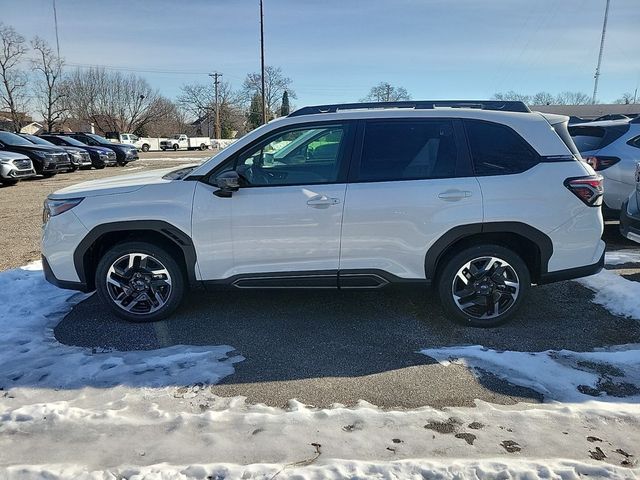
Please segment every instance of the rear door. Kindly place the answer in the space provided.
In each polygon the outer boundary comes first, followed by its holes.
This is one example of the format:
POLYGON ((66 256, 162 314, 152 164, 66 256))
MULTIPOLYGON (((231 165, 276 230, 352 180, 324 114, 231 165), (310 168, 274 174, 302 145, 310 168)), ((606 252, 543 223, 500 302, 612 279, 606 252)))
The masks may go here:
POLYGON ((453 119, 399 119, 369 120, 361 122, 346 194, 340 254, 340 286, 359 286, 359 280, 367 277, 365 270, 390 273, 398 277, 410 279, 425 279, 425 255, 430 246, 447 231, 457 226, 483 222, 482 198, 478 181, 473 175, 460 121, 453 119))

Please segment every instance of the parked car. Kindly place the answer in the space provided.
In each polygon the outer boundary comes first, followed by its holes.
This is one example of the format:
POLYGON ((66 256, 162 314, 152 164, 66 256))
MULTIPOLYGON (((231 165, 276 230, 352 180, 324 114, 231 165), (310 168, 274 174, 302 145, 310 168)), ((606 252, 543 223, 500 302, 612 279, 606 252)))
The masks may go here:
POLYGON ((604 177, 604 186, 605 190, 603 210, 606 218, 611 219, 618 219, 623 204, 634 189, 635 185, 634 178, 636 162, 640 161, 640 119, 631 120, 613 120, 573 125, 569 126, 569 131, 583 158, 598 172, 604 177))
POLYGON ((636 163, 635 180, 635 188, 627 200, 622 206, 620 220, 620 230, 623 236, 640 244, 640 163, 636 163))
POLYGON ((160 148, 163 150, 171 149, 176 150, 182 149, 193 150, 197 149, 201 150, 205 150, 211 147, 211 139, 207 137, 189 137, 183 134, 175 135, 172 138, 164 140, 160 142, 160 148))
POLYGON ((92 166, 97 169, 102 169, 108 166, 113 166, 117 165, 117 160, 115 152, 108 148, 97 146, 93 146, 87 145, 75 139, 63 134, 56 134, 50 133, 48 134, 41 134, 40 137, 56 145, 63 147, 76 147, 84 150, 89 154, 92 166))
POLYGON ((307 107, 258 128, 199 166, 152 171, 67 187, 49 196, 45 206, 42 248, 45 277, 52 283, 67 288, 98 292, 99 298, 120 317, 134 321, 151 321, 166 317, 178 307, 187 287, 200 285, 245 288, 379 288, 389 284, 435 286, 447 316, 469 326, 488 327, 504 323, 516 313, 532 283, 542 284, 594 274, 603 267, 602 177, 580 159, 567 131, 568 117, 531 112, 522 102, 484 101, 416 101, 307 107))
POLYGON ((67 154, 64 150, 58 147, 42 145, 37 145, 18 135, 7 131, 0 131, 0 150, 4 150, 13 152, 23 154, 30 158, 37 173, 46 177, 50 177, 61 171, 69 171, 71 168, 71 163, 67 154))
POLYGON ((0 150, 0 184, 7 186, 10 185, 14 185, 20 180, 36 176, 36 172, 31 160, 27 156, 9 151, 0 150))
MULTIPOLYGON (((80 168, 90 167, 92 163, 89 154, 83 149, 71 146, 58 146, 67 152, 71 165, 71 170, 74 171, 80 168)), ((34 135, 24 134, 19 134, 19 135, 35 144, 57 147, 55 144, 43 138, 34 135)))
POLYGON ((107 139, 113 143, 127 144, 136 146, 136 142, 140 139, 136 135, 128 133, 110 132, 106 132, 105 137, 107 139))
POLYGON ((138 153, 136 148, 132 145, 113 143, 99 135, 83 132, 74 132, 67 135, 87 145, 107 148, 112 150, 116 155, 118 165, 123 166, 127 165, 130 162, 138 159, 138 153))

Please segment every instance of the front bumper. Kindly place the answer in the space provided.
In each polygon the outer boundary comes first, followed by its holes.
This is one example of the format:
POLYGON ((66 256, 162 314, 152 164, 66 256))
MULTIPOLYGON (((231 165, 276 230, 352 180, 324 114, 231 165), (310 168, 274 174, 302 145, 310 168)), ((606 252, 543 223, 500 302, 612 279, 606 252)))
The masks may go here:
POLYGON ((623 236, 633 241, 640 243, 640 209, 633 207, 638 205, 635 198, 638 192, 634 192, 629 199, 622 207, 620 217, 620 231, 623 236))
POLYGON ((0 178, 7 180, 17 180, 32 177, 36 175, 36 171, 32 168, 24 169, 19 169, 13 165, 4 163, 0 165, 0 178))
POLYGON ((89 292, 89 288, 87 287, 86 283, 80 282, 68 281, 60 280, 56 278, 51 268, 47 259, 44 255, 41 255, 42 262, 44 275, 46 280, 57 287, 65 289, 82 291, 83 292, 89 292))

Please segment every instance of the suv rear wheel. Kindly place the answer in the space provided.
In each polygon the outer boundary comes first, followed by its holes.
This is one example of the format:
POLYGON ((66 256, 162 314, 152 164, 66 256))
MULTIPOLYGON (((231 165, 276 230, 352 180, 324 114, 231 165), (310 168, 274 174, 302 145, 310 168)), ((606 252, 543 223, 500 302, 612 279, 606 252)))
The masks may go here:
POLYGON ((504 247, 496 245, 480 245, 463 250, 448 260, 441 271, 438 282, 438 292, 446 314, 459 323, 475 327, 492 327, 500 325, 509 320, 517 311, 530 286, 530 274, 524 261, 514 252, 504 247))
POLYGON ((174 259, 163 249, 153 244, 145 242, 127 242, 115 246, 102 256, 96 271, 95 284, 99 297, 116 315, 129 321, 140 322, 156 321, 168 316, 178 307, 184 295, 185 283, 182 271, 174 259))

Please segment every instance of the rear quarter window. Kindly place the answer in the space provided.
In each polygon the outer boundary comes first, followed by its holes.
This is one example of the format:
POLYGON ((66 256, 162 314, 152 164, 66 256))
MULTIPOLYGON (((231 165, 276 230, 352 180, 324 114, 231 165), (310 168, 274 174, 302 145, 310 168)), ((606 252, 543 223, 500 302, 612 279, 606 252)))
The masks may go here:
POLYGON ((465 120, 464 123, 476 175, 481 176, 502 175, 521 173, 540 163, 540 157, 530 145, 519 135, 509 127, 494 123, 476 120, 465 120))

